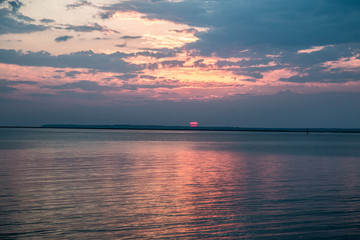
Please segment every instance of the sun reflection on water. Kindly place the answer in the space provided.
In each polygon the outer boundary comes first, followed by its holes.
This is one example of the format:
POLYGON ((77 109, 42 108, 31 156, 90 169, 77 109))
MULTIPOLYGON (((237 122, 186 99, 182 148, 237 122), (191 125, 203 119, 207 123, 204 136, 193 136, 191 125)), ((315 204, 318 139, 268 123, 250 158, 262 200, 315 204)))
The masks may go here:
MULTIPOLYGON (((356 171, 358 164, 356 155, 338 156, 316 155, 315 148, 305 144, 296 150, 297 143, 283 140, 292 138, 281 136, 259 136, 255 138, 269 138, 273 141, 253 141, 251 135, 227 135, 204 133, 203 141, 195 140, 199 135, 178 132, 177 138, 162 142, 161 138, 175 133, 162 132, 149 134, 142 132, 121 132, 124 136, 116 140, 106 140, 109 136, 102 135, 103 140, 90 138, 83 132, 75 138, 72 132, 68 137, 32 141, 26 140, 9 142, 0 149, 2 155, 0 175, 1 212, 4 220, 0 227, 1 232, 8 235, 16 234, 22 237, 46 236, 52 238, 67 236, 72 239, 105 237, 110 238, 228 238, 276 236, 282 238, 298 236, 300 230, 310 236, 316 237, 326 233, 330 236, 341 236, 354 230, 350 222, 356 221, 360 209, 358 192, 360 175, 356 171), (211 140, 210 135, 217 137, 218 141, 211 140), (328 226, 338 226, 329 232, 328 226)), ((319 146, 333 145, 326 142, 318 142, 319 146)))

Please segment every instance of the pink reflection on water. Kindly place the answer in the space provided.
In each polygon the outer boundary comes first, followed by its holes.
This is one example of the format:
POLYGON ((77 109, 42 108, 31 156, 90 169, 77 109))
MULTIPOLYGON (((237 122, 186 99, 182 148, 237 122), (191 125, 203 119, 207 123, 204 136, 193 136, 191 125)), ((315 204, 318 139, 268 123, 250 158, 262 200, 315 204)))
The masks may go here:
MULTIPOLYGON (((128 226, 157 226, 151 231, 145 231, 143 237, 156 237, 160 235, 181 236, 190 233, 218 234, 225 228, 243 227, 247 224, 238 221, 232 224, 231 219, 237 219, 239 215, 238 210, 234 210, 233 206, 238 201, 248 197, 244 195, 234 195, 234 191, 247 192, 247 179, 248 163, 245 159, 246 156, 236 153, 197 149, 196 143, 182 142, 144 142, 141 147, 134 147, 129 153, 128 158, 134 159, 126 183, 120 183, 116 181, 109 181, 104 188, 111 190, 108 195, 120 197, 116 200, 117 204, 109 206, 108 210, 109 214, 117 213, 128 217, 128 226), (127 188, 127 194, 123 195, 123 188, 127 188), (210 219, 223 219, 217 223, 210 219), (206 225, 200 223, 209 221, 206 225), (224 220, 225 216, 229 221, 224 220), (136 152, 136 156, 131 156, 136 152)), ((138 230, 133 229, 134 234, 138 234, 138 230)), ((116 171, 110 168, 107 170, 116 171)))
MULTIPOLYGON (((279 232, 303 227, 310 230, 314 220, 333 219, 321 214, 325 209, 322 203, 334 198, 336 202, 329 202, 340 211, 353 213, 359 209, 357 203, 337 205, 341 191, 348 196, 358 187, 358 173, 354 167, 357 162, 352 159, 321 157, 289 155, 255 151, 251 152, 252 143, 247 151, 239 146, 243 143, 192 141, 95 141, 87 139, 80 141, 49 141, 45 140, 37 145, 26 148, 1 150, 2 156, 1 163, 4 170, 0 171, 2 189, 11 189, 8 202, 3 197, 3 202, 10 220, 17 221, 12 232, 32 232, 44 229, 49 230, 50 238, 56 238, 57 234, 68 234, 69 238, 120 238, 124 237, 137 238, 213 238, 237 236, 259 237, 279 232), (313 210, 318 214, 305 221, 301 218, 313 210), (22 228, 16 228, 20 221, 22 228)), ((276 145, 270 145, 269 152, 276 145)), ((289 147, 285 143, 281 147, 289 147)))

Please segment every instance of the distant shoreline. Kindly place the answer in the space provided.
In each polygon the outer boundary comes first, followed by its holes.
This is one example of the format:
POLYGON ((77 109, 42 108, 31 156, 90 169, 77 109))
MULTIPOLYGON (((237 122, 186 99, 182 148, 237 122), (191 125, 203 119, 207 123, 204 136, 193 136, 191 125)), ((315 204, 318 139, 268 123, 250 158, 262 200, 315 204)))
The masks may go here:
POLYGON ((173 126, 151 125, 93 125, 88 125, 66 124, 46 124, 39 127, 23 126, 0 126, 0 128, 25 128, 60 129, 98 129, 121 130, 166 130, 189 131, 228 131, 251 132, 292 132, 315 133, 360 133, 360 128, 256 128, 234 127, 205 127, 197 126, 199 127, 181 126, 173 126))

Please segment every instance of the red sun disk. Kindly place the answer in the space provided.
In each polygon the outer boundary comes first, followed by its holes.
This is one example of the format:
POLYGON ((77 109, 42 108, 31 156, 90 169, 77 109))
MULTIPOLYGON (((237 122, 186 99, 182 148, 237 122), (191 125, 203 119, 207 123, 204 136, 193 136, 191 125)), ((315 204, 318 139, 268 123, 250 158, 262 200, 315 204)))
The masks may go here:
POLYGON ((190 122, 190 126, 193 127, 197 127, 198 126, 198 122, 190 122))

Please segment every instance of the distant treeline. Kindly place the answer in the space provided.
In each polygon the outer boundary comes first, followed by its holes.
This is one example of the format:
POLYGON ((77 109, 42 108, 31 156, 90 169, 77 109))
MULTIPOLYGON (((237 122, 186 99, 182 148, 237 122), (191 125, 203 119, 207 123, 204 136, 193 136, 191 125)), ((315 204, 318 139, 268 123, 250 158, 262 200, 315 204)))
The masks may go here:
POLYGON ((266 132, 306 132, 318 132, 347 133, 360 133, 360 129, 352 129, 330 128, 256 128, 234 127, 205 127, 197 126, 199 127, 181 126, 174 126, 152 125, 99 125, 87 125, 65 124, 46 124, 41 126, 41 128, 58 128, 81 129, 117 129, 140 130, 182 130, 205 131, 243 131, 266 132))

